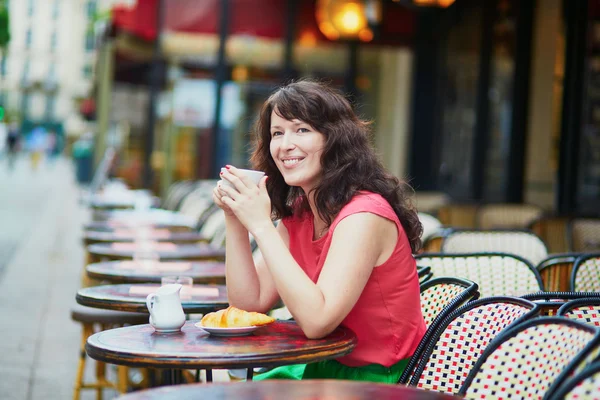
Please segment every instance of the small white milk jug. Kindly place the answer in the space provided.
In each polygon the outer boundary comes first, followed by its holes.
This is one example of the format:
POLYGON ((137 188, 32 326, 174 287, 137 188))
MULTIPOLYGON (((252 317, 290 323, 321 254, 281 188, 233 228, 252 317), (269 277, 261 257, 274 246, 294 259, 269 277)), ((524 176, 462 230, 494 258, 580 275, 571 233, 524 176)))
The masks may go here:
POLYGON ((149 294, 146 299, 146 304, 150 314, 149 322, 155 329, 158 333, 177 332, 185 323, 185 315, 181 303, 179 293, 182 287, 182 284, 168 284, 161 287, 154 293, 149 294))

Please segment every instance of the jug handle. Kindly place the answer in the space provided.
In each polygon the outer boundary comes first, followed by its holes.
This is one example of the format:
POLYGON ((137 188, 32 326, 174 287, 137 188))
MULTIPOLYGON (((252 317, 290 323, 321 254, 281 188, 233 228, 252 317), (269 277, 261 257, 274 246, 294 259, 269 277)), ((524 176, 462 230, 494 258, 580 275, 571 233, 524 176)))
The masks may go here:
POLYGON ((155 293, 152 293, 148 295, 146 299, 146 304, 149 312, 152 317, 153 313, 154 303, 158 301, 158 300, 155 293))

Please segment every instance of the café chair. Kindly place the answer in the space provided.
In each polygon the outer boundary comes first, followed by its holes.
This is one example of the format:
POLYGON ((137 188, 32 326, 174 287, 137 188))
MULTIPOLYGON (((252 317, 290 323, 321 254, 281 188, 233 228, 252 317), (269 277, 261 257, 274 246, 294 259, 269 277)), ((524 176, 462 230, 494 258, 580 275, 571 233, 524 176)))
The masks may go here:
POLYGON ((558 310, 557 315, 580 321, 596 327, 600 327, 600 297, 595 298, 583 298, 570 301, 562 305, 558 310))
POLYGON ((548 400, 565 400, 588 399, 597 399, 600 392, 600 362, 595 362, 587 367, 564 383, 552 393, 548 395, 548 400))
POLYGON ((488 297, 472 301, 455 310, 442 321, 431 338, 415 370, 408 379, 408 385, 423 389, 452 394, 456 394, 465 381, 468 374, 489 343, 502 332, 516 324, 532 318, 538 315, 539 309, 534 303, 523 299, 507 297, 488 297))
POLYGON ((454 230, 446 235, 442 243, 441 253, 466 253, 497 252, 517 255, 525 259, 533 265, 536 265, 544 259, 548 257, 548 252, 546 246, 542 240, 530 231, 522 230, 516 230, 496 229, 494 230, 454 230))
POLYGON ((569 291, 570 287, 570 279, 575 261, 583 254, 581 253, 561 253, 559 254, 552 254, 538 264, 536 268, 541 277, 545 291, 554 292, 569 291))
POLYGON ((567 228, 567 238, 570 251, 581 252, 595 252, 600 251, 600 218, 574 218, 569 221, 567 228))
POLYGON ((567 216, 562 216, 547 214, 545 214, 530 223, 528 229, 530 230, 544 241, 550 253, 564 253, 569 251, 567 236, 567 226, 570 218, 567 216))
POLYGON ((77 304, 71 308, 71 319, 82 324, 82 334, 81 338, 79 359, 74 388, 73 400, 80 400, 81 389, 95 389, 98 399, 102 398, 102 391, 107 388, 114 389, 121 393, 126 393, 128 385, 128 368, 123 366, 117 366, 117 382, 111 382, 106 377, 106 372, 105 363, 96 361, 96 381, 84 383, 84 374, 87 356, 85 349, 85 345, 88 337, 97 332, 106 329, 128 325, 144 324, 148 323, 149 314, 107 310, 82 306, 77 304))
POLYGON ((600 333, 597 329, 579 322, 560 317, 543 317, 523 322, 503 332, 490 343, 469 373, 458 394, 470 399, 505 398, 533 398, 542 399, 557 388, 581 365, 585 364, 594 348, 598 346, 600 339, 600 333))
POLYGON ((402 375, 399 380, 400 383, 405 383, 419 361, 432 336, 443 319, 452 312, 464 304, 479 297, 478 286, 475 282, 464 279, 449 277, 440 277, 428 281, 421 285, 420 289, 421 305, 421 310, 427 329, 424 335, 414 353, 411 357, 402 375))
POLYGON ((436 276, 450 276, 467 279, 478 283, 481 295, 485 297, 495 296, 518 295, 529 292, 538 292, 543 288, 541 279, 538 272, 524 259, 515 255, 503 253, 475 253, 453 254, 438 253, 430 254, 424 253, 415 257, 418 266, 430 266, 432 273, 436 276))
POLYGON ((576 292, 584 291, 599 292, 600 290, 600 253, 596 253, 594 254, 590 254, 579 257, 576 261, 572 272, 570 290, 576 292))
POLYGON ((543 214, 542 208, 529 204, 507 204, 484 204, 479 207, 476 214, 477 228, 482 229, 524 229, 543 214))

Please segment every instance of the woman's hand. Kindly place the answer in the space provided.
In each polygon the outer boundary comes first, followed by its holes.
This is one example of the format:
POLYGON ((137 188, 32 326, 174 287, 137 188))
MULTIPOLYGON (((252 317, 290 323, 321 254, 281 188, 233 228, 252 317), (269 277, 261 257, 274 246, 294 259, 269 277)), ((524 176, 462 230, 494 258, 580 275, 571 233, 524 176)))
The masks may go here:
POLYGON ((213 190, 213 200, 217 206, 223 210, 225 214, 226 217, 235 217, 235 215, 231 209, 228 206, 223 203, 222 198, 223 195, 220 189, 222 185, 221 182, 218 182, 216 187, 213 190))
POLYGON ((271 219, 271 202, 266 187, 267 176, 262 178, 258 185, 236 168, 231 166, 220 176, 225 180, 231 183, 236 189, 223 185, 218 188, 221 195, 220 202, 229 208, 250 233, 254 235, 263 228, 269 226, 273 226, 271 219))

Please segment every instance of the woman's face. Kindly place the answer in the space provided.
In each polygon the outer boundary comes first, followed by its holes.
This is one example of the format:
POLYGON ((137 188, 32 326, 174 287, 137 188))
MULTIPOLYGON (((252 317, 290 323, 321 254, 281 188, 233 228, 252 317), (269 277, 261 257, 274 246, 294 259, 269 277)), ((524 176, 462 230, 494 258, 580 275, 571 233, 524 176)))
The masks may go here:
POLYGON ((270 146, 270 153, 285 181, 290 186, 301 187, 306 194, 317 185, 321 175, 321 156, 325 143, 325 139, 323 134, 314 130, 311 126, 297 119, 287 120, 278 115, 274 110, 271 114, 271 122, 270 131, 271 135, 270 146))

